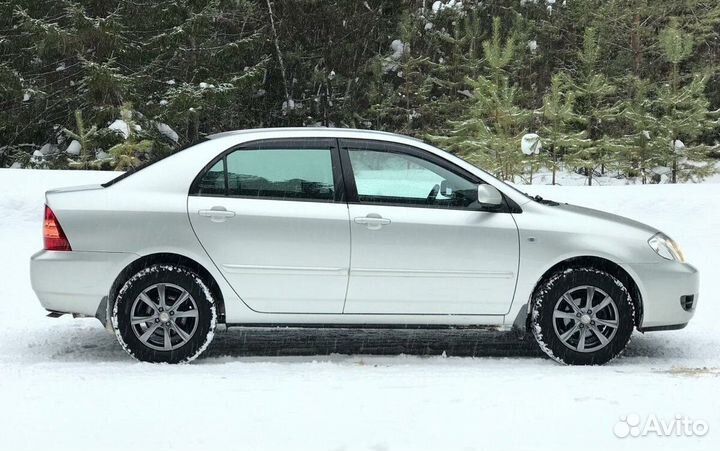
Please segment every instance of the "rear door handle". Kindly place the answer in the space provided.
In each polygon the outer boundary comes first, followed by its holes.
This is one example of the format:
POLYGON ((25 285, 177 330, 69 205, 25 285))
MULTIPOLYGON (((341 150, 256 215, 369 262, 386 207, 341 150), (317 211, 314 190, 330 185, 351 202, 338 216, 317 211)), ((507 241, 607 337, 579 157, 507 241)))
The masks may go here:
POLYGON ((199 210, 198 214, 203 217, 208 217, 214 222, 224 222, 227 218, 234 217, 236 214, 232 211, 228 211, 225 207, 219 206, 215 206, 210 209, 199 210))
POLYGON ((354 222, 358 224, 362 224, 366 225, 368 229, 375 230, 382 228, 382 226, 391 224, 391 219, 381 217, 380 215, 371 213, 364 217, 358 217, 354 218, 354 222))

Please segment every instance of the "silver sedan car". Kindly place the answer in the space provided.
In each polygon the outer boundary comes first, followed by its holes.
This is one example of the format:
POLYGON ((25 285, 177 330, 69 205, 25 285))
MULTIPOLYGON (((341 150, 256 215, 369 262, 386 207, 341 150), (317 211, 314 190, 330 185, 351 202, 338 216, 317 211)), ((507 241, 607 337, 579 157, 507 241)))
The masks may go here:
POLYGON ((348 129, 290 128, 224 132, 143 168, 126 173, 105 184, 47 191, 44 225, 44 249, 31 257, 31 283, 42 305, 53 315, 96 316, 117 338, 121 346, 136 359, 154 362, 189 362, 206 350, 219 323, 227 326, 476 327, 532 333, 542 350, 555 360, 569 364, 602 364, 621 354, 633 332, 684 328, 693 315, 698 295, 698 273, 668 236, 650 226, 611 214, 528 196, 469 163, 418 140, 387 133, 348 129))

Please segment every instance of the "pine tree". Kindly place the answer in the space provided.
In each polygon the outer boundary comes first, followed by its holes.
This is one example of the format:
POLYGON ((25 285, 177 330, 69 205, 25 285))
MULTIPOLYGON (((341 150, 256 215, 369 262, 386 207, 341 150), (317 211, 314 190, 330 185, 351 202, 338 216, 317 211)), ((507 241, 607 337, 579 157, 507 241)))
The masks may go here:
POLYGON ((582 118, 586 140, 582 145, 574 147, 568 155, 569 163, 584 169, 588 180, 588 185, 592 185, 593 174, 598 167, 603 168, 616 157, 615 153, 619 148, 619 143, 608 135, 610 124, 619 117, 620 107, 611 100, 617 89, 600 70, 600 48, 598 44, 596 31, 592 28, 586 28, 584 35, 582 48, 578 54, 579 67, 578 76, 573 82, 573 94, 576 99, 576 111, 582 118))
POLYGON ((501 178, 511 180, 520 173, 524 160, 520 147, 520 141, 531 120, 532 113, 518 106, 518 88, 510 82, 506 69, 510 65, 517 50, 515 41, 512 35, 502 42, 500 21, 497 17, 493 22, 493 33, 491 38, 483 43, 484 58, 487 74, 466 82, 473 88, 471 103, 467 116, 462 120, 448 122, 451 129, 449 136, 430 136, 433 140, 479 164, 501 178))
POLYGON ((139 117, 130 104, 125 104, 120 112, 121 118, 119 122, 123 129, 116 134, 123 136, 122 141, 109 149, 108 152, 113 159, 112 164, 115 170, 126 170, 137 167, 144 161, 152 159, 148 157, 153 150, 155 143, 148 135, 145 127, 141 126, 138 122, 139 117))
POLYGON ((0 168, 16 164, 57 168, 75 165, 108 168, 108 161, 68 159, 65 129, 78 133, 75 111, 81 111, 84 130, 97 129, 93 151, 105 152, 125 140, 106 128, 119 117, 125 103, 133 104, 132 119, 144 127, 133 140, 153 142, 149 151, 122 153, 143 162, 216 131, 263 126, 314 125, 368 127, 424 137, 445 136, 452 147, 510 179, 544 164, 552 170, 573 166, 589 175, 611 168, 627 176, 650 182, 655 168, 670 171, 676 159, 675 180, 698 179, 712 170, 707 150, 717 138, 716 115, 705 113, 720 108, 720 76, 712 65, 720 56, 720 3, 707 0, 575 0, 564 2, 501 0, 489 2, 383 2, 215 0, 98 1, 94 0, 0 0, 0 168), (523 132, 539 133, 545 152, 525 158, 519 150, 523 132), (513 42, 512 59, 497 71, 492 60, 502 53, 507 35, 513 42), (179 134, 178 144, 157 133, 153 120, 167 125, 179 134), (553 88, 553 77, 558 70, 572 76, 572 82, 553 88), (504 25, 502 35, 492 32, 494 16, 504 25), (597 29, 591 39, 582 39, 586 29, 597 29), (533 111, 534 119, 525 121, 525 111, 533 111), (577 117, 566 116, 568 104, 577 117))
POLYGON ((539 132, 544 145, 543 162, 551 169, 552 175, 551 184, 556 185, 556 174, 559 168, 560 159, 567 153, 587 145, 586 131, 577 129, 583 125, 583 118, 575 112, 575 94, 571 91, 568 76, 563 73, 556 73, 552 78, 550 91, 543 97, 543 107, 536 112, 539 116, 540 126, 539 132))
POLYGON ((447 118, 461 117, 466 111, 471 87, 467 80, 476 78, 479 74, 482 40, 486 33, 483 14, 476 10, 463 8, 461 4, 440 8, 425 8, 406 14, 400 22, 398 39, 391 41, 391 53, 379 56, 370 62, 371 80, 368 92, 369 107, 365 125, 421 137, 446 133, 447 118))
POLYGON ((650 97, 653 86, 649 81, 633 76, 626 79, 625 83, 628 98, 623 102, 621 116, 624 120, 624 136, 620 139, 622 149, 618 156, 617 163, 628 177, 639 177, 642 185, 652 181, 660 175, 655 172, 656 168, 661 167, 664 163, 663 159, 666 149, 659 137, 662 131, 654 110, 653 102, 650 97))
POLYGON ((391 55, 379 58, 373 62, 372 68, 375 78, 379 79, 378 83, 372 85, 370 96, 372 104, 369 109, 369 116, 372 120, 374 128, 382 129, 397 130, 405 134, 411 134, 416 128, 415 122, 420 116, 419 109, 422 103, 427 102, 427 84, 431 82, 426 75, 425 67, 429 61, 428 57, 419 53, 414 48, 413 43, 416 33, 420 33, 419 17, 407 14, 402 20, 400 26, 400 38, 395 40, 391 44, 391 55))
POLYGON ((680 74, 680 65, 691 55, 693 46, 692 36, 681 30, 677 20, 673 20, 659 35, 659 41, 664 57, 671 67, 669 81, 661 87, 656 104, 658 112, 659 139, 666 143, 665 158, 672 166, 671 183, 694 178, 702 178, 712 173, 714 169, 708 158, 709 146, 694 141, 709 129, 717 127, 718 121, 710 117, 709 104, 704 92, 708 77, 704 75, 694 75, 689 83, 683 86, 680 74))
POLYGON ((85 125, 81 111, 77 110, 75 113, 76 131, 72 131, 66 128, 63 129, 63 133, 70 139, 72 139, 78 142, 80 147, 78 160, 70 164, 70 167, 85 169, 89 168, 90 161, 94 159, 95 155, 94 156, 95 141, 97 137, 97 126, 93 125, 88 129, 85 125))

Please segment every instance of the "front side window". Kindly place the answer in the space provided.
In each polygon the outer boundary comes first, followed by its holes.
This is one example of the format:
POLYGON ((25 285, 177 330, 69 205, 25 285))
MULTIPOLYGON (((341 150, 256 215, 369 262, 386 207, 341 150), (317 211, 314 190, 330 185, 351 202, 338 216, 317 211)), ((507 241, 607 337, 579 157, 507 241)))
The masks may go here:
POLYGON ((466 208, 476 201, 477 185, 470 181, 436 164, 408 154, 386 151, 349 147, 348 151, 355 179, 358 195, 358 200, 362 203, 399 204, 421 206, 431 206, 441 208, 466 208))
POLYGON ((266 198, 280 200, 300 200, 333 201, 336 194, 331 148, 250 148, 236 150, 229 153, 210 168, 197 182, 196 191, 197 195, 226 195, 232 197, 255 198, 266 198))

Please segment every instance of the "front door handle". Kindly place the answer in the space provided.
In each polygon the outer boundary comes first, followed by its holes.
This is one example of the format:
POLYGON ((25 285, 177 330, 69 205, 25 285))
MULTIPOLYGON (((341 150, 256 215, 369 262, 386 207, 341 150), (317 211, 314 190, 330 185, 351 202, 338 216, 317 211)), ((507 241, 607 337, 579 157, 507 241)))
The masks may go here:
POLYGON ((201 216, 210 218, 212 222, 224 222, 227 218, 234 217, 236 214, 232 211, 228 211, 225 207, 219 206, 215 206, 210 209, 199 210, 198 213, 201 216))
POLYGON ((383 227, 381 226, 392 224, 390 219, 382 217, 378 214, 371 213, 364 217, 358 217, 354 218, 354 222, 358 224, 362 224, 366 225, 368 229, 373 230, 377 230, 383 227))

